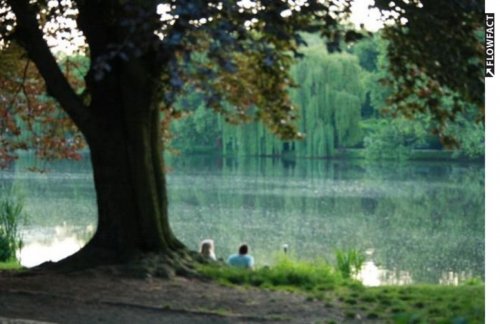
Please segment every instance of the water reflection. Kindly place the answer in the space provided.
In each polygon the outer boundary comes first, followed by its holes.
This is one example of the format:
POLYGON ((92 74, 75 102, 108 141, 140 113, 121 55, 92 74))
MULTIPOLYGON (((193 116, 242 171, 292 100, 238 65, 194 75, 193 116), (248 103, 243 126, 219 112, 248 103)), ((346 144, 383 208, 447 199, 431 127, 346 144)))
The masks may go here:
POLYGON ((32 267, 47 261, 51 261, 55 262, 73 254, 83 247, 94 231, 93 225, 89 225, 85 227, 79 227, 69 226, 64 222, 62 225, 53 227, 45 227, 25 228, 20 232, 23 239, 23 246, 18 255, 22 265, 26 267, 32 267))
MULTIPOLYGON (((374 261, 370 260, 364 263, 359 274, 355 277, 359 280, 366 286, 395 285, 406 285, 414 283, 412 276, 410 271, 393 271, 382 268, 376 265, 374 261)), ((438 283, 442 285, 458 285, 476 277, 472 272, 454 272, 450 271, 441 273, 438 283)))
MULTIPOLYGON (((363 264, 361 269, 355 278, 362 282, 365 286, 396 285, 406 285, 414 283, 411 272, 402 270, 391 270, 385 269, 381 266, 376 264, 373 259, 374 249, 368 249, 365 253, 366 260, 363 264)), ((464 271, 458 272, 449 271, 445 272, 442 272, 440 277, 437 283, 444 285, 457 285, 475 277, 471 271, 464 271)))
MULTIPOLYGON (((274 254, 281 251, 283 243, 287 243, 291 252, 302 259, 322 258, 334 264, 334 250, 358 249, 370 252, 362 269, 361 280, 367 285, 419 283, 457 284, 471 277, 484 277, 484 166, 453 163, 410 163, 402 165, 370 165, 320 160, 298 160, 293 164, 285 165, 272 159, 211 160, 183 157, 170 163, 172 171, 166 176, 169 187, 169 216, 174 232, 189 248, 196 249, 202 239, 211 238, 215 240, 217 256, 224 258, 233 253, 241 242, 248 242, 259 264, 272 264, 274 254)), ((28 267, 47 260, 58 260, 79 249, 92 235, 87 226, 96 224, 95 194, 88 162, 50 166, 53 172, 42 174, 25 172, 20 159, 13 170, 0 172, 0 185, 15 188, 25 199, 25 210, 29 216, 28 226, 24 227, 25 247, 21 253, 22 263, 28 267)))
POLYGON ((471 279, 475 278, 474 277, 473 273, 469 271, 467 272, 464 271, 456 273, 457 272, 448 271, 450 272, 443 273, 440 279, 439 280, 439 284, 448 285, 457 285, 467 280, 471 279))
POLYGON ((447 283, 447 274, 468 273, 457 277, 459 283, 471 277, 484 277, 484 169, 481 165, 450 163, 419 163, 376 165, 357 164, 350 162, 297 160, 296 164, 283 168, 282 164, 271 159, 242 159, 220 164, 222 168, 215 168, 205 160, 199 160, 173 166, 173 170, 168 177, 170 189, 170 213, 174 232, 191 247, 196 247, 199 241, 207 237, 215 239, 219 255, 228 255, 242 242, 250 243, 261 264, 272 264, 273 256, 285 241, 299 258, 313 260, 318 257, 334 263, 333 250, 346 250, 354 248, 362 250, 373 249, 373 253, 364 266, 361 279, 366 285, 424 283, 447 283), (201 227, 191 225, 193 221, 205 225, 201 227))
POLYGON ((413 283, 410 272, 402 270, 389 270, 377 265, 373 259, 375 249, 369 249, 364 252, 366 260, 363 264, 359 274, 355 277, 359 280, 366 286, 394 285, 404 285, 413 283))
POLYGON ((374 263, 376 262, 369 260, 364 263, 359 274, 357 275, 357 279, 361 281, 365 286, 395 285, 404 285, 413 283, 410 272, 408 271, 392 271, 385 269, 381 268, 374 263))

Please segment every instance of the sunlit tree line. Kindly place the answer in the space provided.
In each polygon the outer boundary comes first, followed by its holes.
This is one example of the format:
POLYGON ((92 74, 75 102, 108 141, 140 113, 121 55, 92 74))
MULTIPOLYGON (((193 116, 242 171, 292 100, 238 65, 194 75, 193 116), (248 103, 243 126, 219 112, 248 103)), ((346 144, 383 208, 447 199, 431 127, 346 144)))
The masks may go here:
MULTIPOLYGON (((414 150, 423 149, 439 150, 453 148, 453 156, 484 157, 484 125, 475 121, 472 114, 479 109, 471 104, 462 102, 471 113, 457 114, 455 122, 443 128, 443 134, 457 141, 455 147, 443 145, 438 135, 432 133, 431 117, 427 114, 404 116, 394 114, 387 102, 395 90, 385 81, 389 76, 388 45, 378 33, 347 48, 342 53, 328 54, 316 35, 305 35, 308 45, 302 51, 305 55, 290 69, 295 86, 289 93, 298 117, 297 124, 302 140, 283 141, 270 132, 263 124, 251 121, 242 125, 236 125, 208 108, 202 93, 189 91, 175 102, 180 117, 170 122, 167 134, 170 151, 187 154, 206 153, 236 156, 265 156, 330 157, 341 155, 348 149, 362 149, 364 158, 406 160, 414 150)), ((4 109, 22 110, 15 121, 5 117, 2 122, 12 135, 23 134, 18 143, 35 149, 38 156, 44 158, 78 158, 78 152, 84 145, 81 136, 69 124, 69 120, 65 114, 48 112, 55 109, 54 104, 46 94, 33 65, 27 60, 18 60, 17 48, 13 47, 7 51, 1 52, 2 63, 0 99, 5 102, 4 109), (59 127, 48 127, 47 118, 54 120, 59 127), (64 132, 58 136, 54 136, 53 132, 64 132), (65 156, 58 156, 64 151, 65 156)), ((88 59, 76 56, 64 60, 64 70, 76 86, 83 81, 83 73, 88 67, 88 59)), ((457 99, 457 93, 442 97, 440 104, 444 110, 451 110, 457 99)), ((6 141, 0 154, 7 154, 7 146, 16 145, 14 141, 6 141)), ((231 105, 223 102, 222 106, 231 111, 231 105)), ((413 96, 418 100, 420 93, 413 96)))
MULTIPOLYGON (((328 54, 314 36, 305 37, 310 45, 302 52, 306 55, 292 67, 291 74, 297 86, 289 92, 299 116, 297 123, 303 139, 294 141, 283 141, 272 134, 261 124, 253 122, 236 126, 215 115, 207 108, 200 95, 194 93, 184 96, 177 104, 179 110, 184 112, 184 118, 174 121, 171 126, 175 136, 171 142, 171 148, 186 153, 211 153, 239 156, 331 157, 341 155, 348 149, 362 149, 364 158, 406 160, 414 150, 437 150, 452 149, 454 157, 484 157, 484 126, 465 113, 457 115, 455 123, 443 128, 443 134, 456 140, 455 146, 446 144, 433 132, 430 115, 401 116, 391 113, 387 100, 395 91, 383 80, 389 76, 386 42, 378 34, 359 42, 342 53, 328 54)), ((440 103, 444 109, 451 109, 457 97, 451 94, 443 97, 440 103)), ((474 112, 478 108, 469 104, 469 111, 474 112)), ((420 100, 417 93, 414 100, 420 100)))

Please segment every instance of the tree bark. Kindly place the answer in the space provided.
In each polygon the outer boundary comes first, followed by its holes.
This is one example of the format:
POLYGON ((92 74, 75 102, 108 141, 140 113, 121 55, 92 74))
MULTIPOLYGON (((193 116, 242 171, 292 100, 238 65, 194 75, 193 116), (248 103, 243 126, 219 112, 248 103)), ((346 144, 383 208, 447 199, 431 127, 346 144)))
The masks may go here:
POLYGON ((176 239, 168 223, 166 182, 164 174, 163 147, 161 140, 160 117, 156 92, 158 80, 153 70, 146 68, 151 65, 139 59, 125 64, 116 64, 104 82, 100 82, 92 96, 91 117, 92 126, 85 134, 90 149, 97 197, 98 215, 97 231, 87 248, 105 251, 121 260, 143 253, 170 253, 184 249, 183 245, 176 239))

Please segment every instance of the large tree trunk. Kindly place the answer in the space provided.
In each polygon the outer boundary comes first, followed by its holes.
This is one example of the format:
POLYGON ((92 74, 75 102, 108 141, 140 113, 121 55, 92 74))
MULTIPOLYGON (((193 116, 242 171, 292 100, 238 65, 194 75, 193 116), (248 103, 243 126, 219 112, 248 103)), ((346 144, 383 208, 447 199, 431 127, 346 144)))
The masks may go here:
MULTIPOLYGON (((142 48, 140 55, 134 54, 125 59, 118 56, 107 59, 106 64, 111 68, 104 71, 101 79, 97 79, 95 71, 91 69, 86 79, 91 96, 90 111, 90 126, 83 131, 90 149, 98 207, 98 221, 97 232, 82 255, 89 251, 109 251, 110 257, 104 258, 123 260, 144 253, 165 253, 172 255, 177 251, 185 250, 183 245, 174 236, 169 226, 167 215, 167 199, 160 125, 159 98, 159 86, 162 67, 159 62, 157 52, 151 48, 142 48)), ((79 23, 85 34, 91 50, 91 66, 95 67, 97 62, 109 51, 108 44, 120 44, 128 37, 139 37, 102 14, 112 12, 117 15, 130 15, 117 0, 91 5, 81 3, 80 10, 79 23)), ((144 32, 140 36, 147 39, 156 37, 153 29, 144 32)), ((156 3, 145 3, 143 9, 156 11, 156 3)))
POLYGON ((170 59, 169 55, 159 56, 154 40, 158 39, 154 27, 160 17, 153 15, 148 18, 147 28, 131 30, 126 26, 119 23, 124 16, 128 17, 126 21, 133 24, 144 19, 139 13, 155 13, 157 4, 153 1, 130 1, 136 8, 127 8, 122 1, 77 1, 79 12, 77 21, 86 38, 90 51, 91 67, 86 78, 86 85, 91 101, 89 105, 74 90, 61 71, 44 38, 38 22, 35 9, 28 0, 8 1, 16 15, 17 23, 15 36, 21 43, 38 68, 46 83, 48 92, 55 97, 85 136, 90 149, 97 197, 98 215, 97 231, 89 243, 80 251, 59 263, 60 267, 80 268, 106 263, 126 262, 146 254, 165 255, 169 265, 181 267, 186 255, 186 249, 174 236, 169 226, 167 215, 167 198, 161 138, 159 103, 159 84, 164 65, 170 59), (122 48, 127 43, 136 49, 124 57, 113 52, 112 47, 122 48), (96 71, 102 64, 106 67, 98 78, 96 71))
POLYGON ((126 105, 121 115, 114 115, 112 120, 106 119, 96 121, 96 127, 92 135, 88 137, 93 169, 99 217, 97 231, 92 243, 100 247, 109 249, 126 254, 135 251, 163 251, 174 248, 179 247, 168 225, 166 188, 163 171, 162 149, 160 145, 158 131, 158 111, 154 110, 137 117, 127 116, 126 105))
POLYGON ((90 264, 106 262, 122 262, 149 253, 162 253, 171 257, 177 254, 185 254, 185 248, 175 237, 170 228, 167 215, 167 198, 160 124, 160 114, 157 95, 157 79, 144 61, 137 60, 126 64, 116 64, 104 81, 98 83, 92 94, 90 127, 84 133, 90 149, 98 207, 98 224, 96 233, 87 246, 78 254, 67 260, 82 259, 90 264))

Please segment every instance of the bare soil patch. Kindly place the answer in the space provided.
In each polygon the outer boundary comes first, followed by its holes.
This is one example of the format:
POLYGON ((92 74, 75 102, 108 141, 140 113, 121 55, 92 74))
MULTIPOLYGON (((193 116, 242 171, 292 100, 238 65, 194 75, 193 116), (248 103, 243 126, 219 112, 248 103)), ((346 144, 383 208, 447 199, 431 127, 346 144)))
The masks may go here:
POLYGON ((168 279, 148 277, 142 279, 126 277, 113 272, 111 268, 104 268, 70 273, 39 272, 18 275, 12 272, 0 272, 0 322, 13 323, 22 323, 12 319, 18 319, 62 323, 253 323, 257 322, 282 323, 312 323, 345 322, 340 308, 331 304, 309 298, 304 294, 267 290, 248 287, 228 287, 211 281, 177 276, 168 279))

